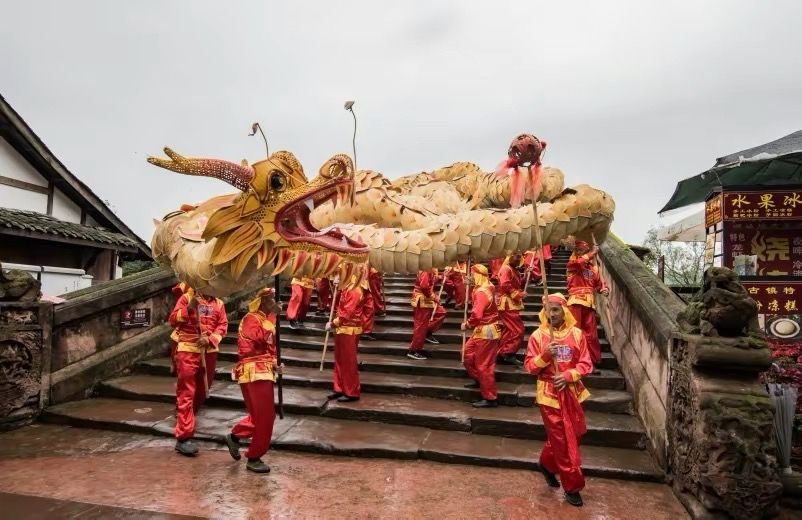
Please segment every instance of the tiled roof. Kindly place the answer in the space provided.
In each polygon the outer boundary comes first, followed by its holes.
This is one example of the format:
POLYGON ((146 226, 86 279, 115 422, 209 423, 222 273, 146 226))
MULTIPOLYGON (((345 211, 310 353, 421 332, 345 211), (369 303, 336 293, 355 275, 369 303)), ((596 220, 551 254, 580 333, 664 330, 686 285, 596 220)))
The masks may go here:
POLYGON ((47 215, 31 211, 4 208, 0 208, 0 234, 5 227, 13 230, 26 231, 42 234, 89 241, 114 246, 122 246, 128 248, 137 248, 137 243, 126 235, 109 231, 103 228, 62 221, 47 215))

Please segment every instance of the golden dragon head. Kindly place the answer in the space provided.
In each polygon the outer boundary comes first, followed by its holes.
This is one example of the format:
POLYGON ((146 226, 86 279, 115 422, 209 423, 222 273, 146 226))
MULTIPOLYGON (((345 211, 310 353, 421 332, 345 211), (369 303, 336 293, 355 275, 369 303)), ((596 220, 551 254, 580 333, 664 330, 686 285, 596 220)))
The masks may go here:
POLYGON ((215 242, 209 258, 210 272, 218 272, 227 267, 231 277, 237 280, 250 265, 259 270, 266 265, 274 264, 273 274, 278 274, 291 265, 291 273, 304 272, 313 276, 331 274, 341 263, 362 264, 367 259, 368 249, 365 244, 345 236, 336 228, 319 231, 310 222, 310 211, 330 199, 335 204, 350 200, 353 187, 353 163, 348 155, 338 154, 326 161, 315 178, 308 182, 299 161, 288 151, 279 151, 249 166, 245 161, 240 164, 214 159, 186 158, 165 147, 166 159, 148 157, 151 164, 180 173, 218 178, 239 189, 241 193, 232 197, 216 197, 196 207, 185 207, 166 216, 163 221, 205 208, 207 212, 194 220, 194 236, 192 230, 179 230, 180 240, 215 242))

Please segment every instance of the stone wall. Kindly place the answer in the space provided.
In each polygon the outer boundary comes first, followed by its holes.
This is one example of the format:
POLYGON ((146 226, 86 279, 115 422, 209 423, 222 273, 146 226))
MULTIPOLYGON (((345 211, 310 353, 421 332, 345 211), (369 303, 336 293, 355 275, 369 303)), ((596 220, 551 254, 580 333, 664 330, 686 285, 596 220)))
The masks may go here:
POLYGON ((119 373, 139 360, 161 353, 167 348, 170 330, 165 321, 175 301, 169 289, 177 282, 171 270, 156 268, 139 274, 101 284, 66 295, 67 301, 56 306, 54 311, 51 377, 50 381, 49 404, 56 404, 68 400, 88 396, 97 382, 119 373), (123 309, 151 309, 151 326, 131 329, 120 329, 120 314, 123 309))
POLYGON ((675 493, 695 519, 728 518, 746 520, 775 517, 782 492, 777 463, 773 424, 773 404, 759 378, 759 373, 767 369, 771 362, 770 352, 763 339, 747 337, 711 337, 677 333, 672 349, 671 398, 669 404, 670 469, 675 493))
POLYGON ((50 329, 52 318, 52 305, 48 303, 0 302, 0 431, 23 426, 36 418, 46 399, 49 386, 50 354, 50 329))
POLYGON ((634 399, 635 410, 645 427, 652 451, 663 469, 667 467, 668 436, 666 432, 669 395, 669 351, 672 336, 678 329, 676 316, 686 305, 649 270, 630 248, 611 233, 600 247, 600 273, 611 291, 607 298, 599 297, 599 314, 612 348, 634 399))
POLYGON ((120 325, 120 312, 126 309, 149 309, 151 313, 151 324, 164 324, 175 301, 169 289, 177 282, 171 270, 158 268, 90 288, 96 290, 84 290, 76 296, 68 297, 68 301, 55 307, 52 354, 52 370, 55 372, 147 331, 148 327, 121 330, 120 325))
MULTIPOLYGON (((176 300, 170 289, 177 282, 171 270, 158 268, 108 282, 67 295, 69 301, 56 305, 53 321, 52 368, 50 380, 49 405, 91 395, 95 385, 101 381, 119 374, 141 360, 168 352, 171 327, 165 322, 176 300), (123 309, 151 309, 151 326, 129 329, 120 329, 120 314, 123 309)), ((249 298, 258 287, 251 287, 224 299, 228 313, 236 311, 242 300, 249 298)), ((270 278, 265 284, 272 283, 270 278)))

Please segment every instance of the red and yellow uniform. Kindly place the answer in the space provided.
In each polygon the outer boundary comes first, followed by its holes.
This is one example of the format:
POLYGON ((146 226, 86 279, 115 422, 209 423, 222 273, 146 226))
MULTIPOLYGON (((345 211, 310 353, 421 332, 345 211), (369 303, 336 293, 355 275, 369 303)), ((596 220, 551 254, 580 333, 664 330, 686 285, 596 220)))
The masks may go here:
POLYGON ((175 436, 180 441, 190 439, 194 434, 195 415, 207 396, 208 388, 214 379, 217 354, 221 340, 227 331, 228 321, 224 305, 221 299, 192 294, 190 290, 180 297, 169 317, 169 322, 177 331, 177 340, 175 360, 177 380, 176 391, 176 417, 175 436), (200 343, 202 336, 208 340, 208 346, 204 348, 200 343), (190 303, 194 298, 197 304, 194 309, 190 309, 190 303))
POLYGON ((363 317, 362 326, 362 334, 371 334, 373 331, 375 320, 375 302, 374 297, 370 290, 369 282, 367 278, 364 278, 360 284, 363 293, 361 307, 362 305, 362 313, 363 317))
POLYGON ((448 272, 445 276, 444 287, 444 291, 451 300, 454 301, 456 308, 462 308, 465 303, 465 288, 464 277, 466 274, 466 264, 463 262, 457 262, 448 272))
POLYGON ((239 326, 237 343, 238 349, 238 361, 232 371, 232 378, 239 383, 248 414, 232 428, 231 432, 237 439, 250 438, 251 442, 246 454, 247 459, 259 459, 268 451, 275 419, 274 396, 273 390, 276 379, 275 367, 277 366, 276 353, 275 314, 265 315, 260 309, 261 297, 274 294, 272 290, 266 288, 249 305, 249 311, 241 321, 239 326))
POLYGON ((420 352, 423 348, 424 341, 427 335, 436 331, 441 327, 446 315, 445 309, 440 305, 434 290, 437 277, 437 270, 433 269, 429 271, 420 271, 417 276, 410 301, 413 308, 413 333, 409 351, 414 352, 420 352), (435 315, 432 317, 433 309, 435 315))
POLYGON ((303 277, 299 278, 293 278, 291 282, 291 296, 287 308, 287 318, 292 321, 304 321, 306 316, 311 298, 312 290, 314 286, 314 281, 308 277, 303 277))
POLYGON ((368 277, 370 292, 373 297, 374 303, 374 314, 383 315, 387 312, 382 289, 383 282, 382 277, 382 273, 370 266, 368 277))
POLYGON ((563 295, 558 293, 549 296, 549 303, 562 305, 565 320, 560 330, 549 329, 546 311, 541 309, 540 316, 541 326, 530 335, 524 366, 528 372, 537 375, 536 401, 539 406, 546 433, 547 440, 540 455, 540 465, 551 473, 558 474, 564 490, 568 493, 578 493, 584 486, 584 478, 580 467, 581 461, 579 447, 579 442, 586 429, 584 415, 580 403, 590 396, 580 379, 592 371, 592 364, 584 335, 581 330, 574 326, 575 322, 563 295), (552 379, 559 372, 568 384, 563 390, 556 390, 552 379), (553 342, 557 345, 558 353, 555 360, 551 356, 548 349, 550 334, 553 342))
POLYGON ((357 355, 359 338, 361 333, 364 319, 362 308, 364 297, 363 291, 360 286, 362 281, 353 276, 351 280, 342 285, 335 303, 336 307, 335 316, 331 324, 335 328, 334 351, 333 392, 354 398, 360 396, 360 387, 357 355))
POLYGON ((321 277, 317 279, 316 283, 317 299, 317 312, 325 312, 330 310, 331 306, 332 287, 331 282, 328 278, 321 277))
POLYGON ((508 256, 498 271, 498 307, 503 329, 499 346, 498 355, 514 355, 520 348, 524 332, 524 325, 520 313, 524 306, 523 302, 524 298, 523 283, 519 274, 510 264, 508 256))
MULTIPOLYGON (((174 329, 170 336, 170 373, 174 375, 176 374, 175 359, 179 336, 178 330, 174 329)), ((180 297, 186 293, 190 293, 194 297, 194 290, 184 282, 180 282, 172 287, 171 291, 176 298, 176 302, 180 297)))
MULTIPOLYGON (((595 263, 595 255, 592 251, 583 255, 572 254, 567 264, 566 274, 569 297, 568 303, 580 329, 584 332, 593 363, 598 365, 601 361, 601 349, 598 338, 596 316, 594 305, 594 292, 606 290, 606 286, 600 276, 598 268, 595 263)), ((587 249, 587 243, 578 240, 575 247, 587 249)))
POLYGON ((489 272, 491 280, 497 280, 498 273, 505 260, 504 257, 490 260, 488 268, 489 268, 489 272))
POLYGON ((465 329, 472 329, 472 333, 465 345, 463 363, 469 377, 478 382, 483 400, 494 401, 498 398, 495 379, 495 368, 501 331, 499 325, 499 316, 495 300, 495 290, 488 277, 488 270, 484 265, 478 264, 471 267, 475 288, 472 294, 472 312, 465 324, 465 329))

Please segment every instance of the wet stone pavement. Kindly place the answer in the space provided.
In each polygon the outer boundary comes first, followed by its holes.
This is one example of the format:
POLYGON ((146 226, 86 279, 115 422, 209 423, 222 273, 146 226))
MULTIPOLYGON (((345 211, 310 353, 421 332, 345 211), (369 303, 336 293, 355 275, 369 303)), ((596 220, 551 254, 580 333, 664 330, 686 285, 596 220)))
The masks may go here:
POLYGON ((266 477, 247 472, 243 464, 232 461, 223 446, 200 442, 201 454, 192 460, 176 455, 170 438, 51 425, 35 425, 0 435, 0 518, 26 519, 31 518, 236 518, 439 519, 514 519, 523 518, 619 519, 640 518, 680 520, 688 516, 666 485, 589 478, 583 495, 587 505, 579 510, 563 503, 561 491, 548 488, 540 475, 530 471, 445 464, 432 462, 338 457, 272 451, 265 459, 273 470, 266 477))

